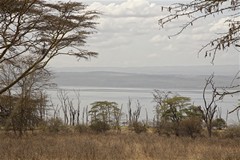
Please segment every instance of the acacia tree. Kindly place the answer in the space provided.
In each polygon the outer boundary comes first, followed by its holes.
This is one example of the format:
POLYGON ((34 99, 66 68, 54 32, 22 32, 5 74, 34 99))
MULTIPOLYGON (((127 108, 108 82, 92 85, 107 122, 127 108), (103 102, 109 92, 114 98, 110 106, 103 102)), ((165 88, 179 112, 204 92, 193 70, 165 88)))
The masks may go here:
MULTIPOLYGON (((15 132, 18 131, 20 136, 28 129, 33 129, 43 120, 46 115, 47 103, 47 97, 45 92, 44 94, 44 89, 45 89, 53 84, 50 82, 51 76, 52 78, 51 72, 45 69, 38 69, 17 82, 12 88, 8 89, 8 94, 2 94, 0 97, 0 104, 6 111, 4 117, 6 121, 5 122, 6 129, 13 129, 15 132)), ((19 67, 15 67, 7 63, 3 62, 1 66, 0 71, 4 74, 0 74, 0 84, 6 84, 13 79, 19 75, 21 75, 27 67, 33 63, 31 57, 26 56, 21 58, 17 57, 13 58, 21 64, 21 68, 19 67), (8 75, 12 75, 12 77, 6 76, 5 72, 8 75)))
POLYGON ((76 2, 70 2, 64 3, 60 2, 56 3, 52 3, 48 1, 38 0, 1 0, 0 3, 0 65, 5 62, 6 62, 15 67, 21 67, 21 64, 14 60, 16 57, 20 57, 26 55, 31 56, 32 64, 25 68, 22 73, 13 79, 6 85, 0 85, 0 94, 5 92, 23 78, 37 70, 45 67, 51 59, 59 55, 67 55, 88 59, 93 56, 97 56, 97 53, 88 51, 83 48, 86 42, 86 38, 93 33, 96 25, 95 19, 98 17, 98 12, 86 10, 86 6, 84 4, 76 2))
POLYGON ((225 16, 225 23, 228 24, 228 29, 224 32, 220 34, 217 38, 213 39, 209 42, 208 42, 201 48, 199 52, 205 52, 205 57, 212 56, 212 61, 214 61, 216 54, 218 50, 224 50, 232 46, 236 47, 240 47, 240 33, 239 35, 240 27, 240 20, 239 22, 240 14, 239 10, 240 8, 240 4, 239 0, 193 0, 187 3, 175 3, 168 7, 162 7, 162 10, 166 10, 170 13, 159 20, 159 24, 163 27, 170 23, 178 20, 179 18, 184 17, 188 18, 187 22, 184 24, 178 32, 169 37, 175 36, 182 33, 187 27, 193 26, 196 21, 212 16, 225 16))
POLYGON ((110 126, 112 126, 117 129, 119 129, 121 117, 122 115, 122 110, 118 105, 116 102, 102 101, 97 101, 91 104, 91 106, 92 106, 90 111, 89 112, 90 116, 91 114, 91 122, 92 124, 96 123, 101 122, 110 126))
POLYGON ((200 118, 201 114, 199 108, 192 105, 191 105, 190 101, 191 99, 187 97, 183 97, 178 95, 175 95, 170 92, 162 92, 158 90, 155 90, 153 94, 154 98, 154 100, 157 104, 155 108, 156 108, 156 112, 157 124, 158 133, 161 133, 164 129, 167 135, 169 135, 173 131, 176 136, 180 136, 180 133, 183 127, 187 134, 188 134, 193 137, 193 133, 196 132, 200 132, 199 127, 200 129, 201 124, 201 120, 200 118), (193 121, 190 123, 188 122, 193 121), (183 125, 184 123, 184 126, 180 126, 183 125))

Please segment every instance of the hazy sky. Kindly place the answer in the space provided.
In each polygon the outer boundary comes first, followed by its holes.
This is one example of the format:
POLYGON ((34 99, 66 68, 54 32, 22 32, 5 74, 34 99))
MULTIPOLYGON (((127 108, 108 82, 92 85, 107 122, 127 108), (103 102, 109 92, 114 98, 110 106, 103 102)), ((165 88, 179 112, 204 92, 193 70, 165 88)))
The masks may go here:
MULTIPOLYGON (((184 23, 184 19, 178 21, 178 22, 170 24, 163 29, 162 30, 158 24, 158 19, 167 13, 161 12, 161 6, 174 2, 174 0, 124 0, 100 0, 96 1, 86 0, 74 0, 83 2, 89 5, 89 9, 94 9, 100 11, 102 14, 98 20, 97 33, 93 35, 88 39, 86 48, 89 50, 98 52, 99 54, 98 58, 93 58, 89 61, 83 60, 78 61, 74 58, 66 57, 56 57, 50 64, 50 66, 59 67, 79 67, 83 66, 102 67, 126 67, 149 66, 177 66, 200 65, 210 65, 211 58, 204 58, 204 52, 198 56, 198 50, 208 41, 217 36, 224 28, 224 18, 210 18, 200 21, 191 28, 184 31, 181 35, 168 39, 168 35, 176 33, 184 23)), ((239 52, 232 48, 226 52, 220 53, 216 56, 215 65, 239 64, 239 52)))

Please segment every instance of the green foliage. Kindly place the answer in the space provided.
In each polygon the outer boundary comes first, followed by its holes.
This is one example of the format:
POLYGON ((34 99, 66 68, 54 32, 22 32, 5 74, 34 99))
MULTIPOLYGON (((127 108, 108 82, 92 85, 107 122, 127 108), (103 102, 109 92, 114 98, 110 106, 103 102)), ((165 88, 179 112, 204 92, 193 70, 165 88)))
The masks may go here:
POLYGON ((184 113, 186 114, 186 117, 199 117, 201 120, 202 116, 202 113, 201 108, 197 106, 192 105, 188 107, 189 108, 184 109, 184 113))
POLYGON ((94 131, 98 133, 102 133, 107 131, 110 130, 110 125, 105 122, 101 121, 97 121, 93 122, 90 126, 90 128, 94 131))
POLYGON ((121 116, 121 109, 119 109, 118 104, 115 102, 101 101, 97 101, 91 104, 92 106, 90 112, 89 110, 89 115, 90 113, 92 123, 98 122, 96 123, 102 122, 107 124, 112 127, 116 128, 119 127, 120 120, 121 116))
POLYGON ((226 127, 227 127, 227 125, 225 120, 221 118, 216 118, 218 119, 214 119, 212 123, 212 126, 218 128, 216 129, 221 130, 226 127))
POLYGON ((133 122, 132 126, 135 133, 139 134, 147 131, 147 126, 141 122, 133 122))
POLYGON ((202 124, 202 119, 201 121, 202 114, 200 108, 192 105, 190 104, 191 99, 187 97, 183 97, 178 95, 172 95, 171 91, 166 93, 157 91, 154 95, 154 99, 157 103, 158 104, 156 108, 157 126, 157 131, 159 134, 163 134, 170 135, 174 133, 177 136, 184 135, 188 135, 192 137, 196 134, 200 133, 202 128, 201 126, 202 124))
POLYGON ((185 107, 186 109, 189 105, 190 107, 190 98, 186 97, 176 96, 172 97, 169 97, 163 100, 161 106, 159 106, 162 113, 161 119, 162 119, 173 122, 174 123, 179 123, 180 120, 184 118, 185 114, 184 113, 186 112, 185 107))

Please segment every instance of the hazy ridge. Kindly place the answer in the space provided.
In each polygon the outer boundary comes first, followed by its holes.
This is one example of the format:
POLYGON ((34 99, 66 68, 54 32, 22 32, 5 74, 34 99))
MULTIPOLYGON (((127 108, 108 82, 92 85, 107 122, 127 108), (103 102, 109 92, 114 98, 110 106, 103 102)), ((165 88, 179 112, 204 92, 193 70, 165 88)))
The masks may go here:
POLYGON ((216 85, 221 86, 229 86, 233 78, 239 69, 238 66, 209 66, 194 66, 190 67, 148 67, 114 68, 64 68, 60 70, 55 73, 55 78, 54 82, 58 84, 58 86, 67 86, 90 87, 96 87, 131 88, 142 88, 165 89, 202 89, 205 83, 205 79, 209 77, 210 74, 214 72, 215 76, 216 85))
POLYGON ((232 76, 237 73, 240 69, 240 65, 220 65, 218 66, 210 65, 208 66, 163 66, 133 67, 73 67, 57 68, 53 68, 54 73, 55 72, 93 72, 97 71, 116 72, 132 73, 149 74, 156 74, 167 75, 171 74, 192 75, 209 75, 213 73, 213 72, 217 75, 228 75, 232 76))

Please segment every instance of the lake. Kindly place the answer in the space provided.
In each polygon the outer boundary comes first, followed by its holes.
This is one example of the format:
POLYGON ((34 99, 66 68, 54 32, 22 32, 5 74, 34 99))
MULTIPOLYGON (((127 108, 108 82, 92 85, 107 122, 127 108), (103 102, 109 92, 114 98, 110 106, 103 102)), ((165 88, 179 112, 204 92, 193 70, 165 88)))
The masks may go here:
MULTIPOLYGON (((199 72, 200 68, 195 67, 198 71, 189 71, 189 68, 183 67, 182 70, 178 67, 176 73, 168 69, 168 72, 163 73, 159 68, 155 70, 150 68, 149 71, 141 69, 137 70, 137 68, 133 69, 126 68, 122 69, 122 68, 107 69, 99 68, 94 70, 92 69, 81 70, 79 71, 75 70, 59 72, 56 72, 55 77, 55 81, 58 85, 58 88, 66 90, 70 98, 76 105, 77 101, 74 90, 80 91, 81 107, 90 106, 90 104, 96 101, 114 101, 123 106, 123 112, 127 114, 127 108, 128 100, 131 99, 133 109, 136 105, 138 100, 142 107, 141 119, 145 119, 145 110, 147 110, 149 118, 152 119, 154 115, 154 107, 156 104, 153 100, 153 96, 154 88, 163 91, 171 91, 179 94, 182 96, 190 97, 195 105, 203 105, 202 91, 205 84, 205 80, 211 74, 203 74, 204 71, 199 72)), ((218 102, 219 109, 218 114, 221 114, 222 118, 226 119, 226 113, 234 108, 238 104, 239 94, 232 96, 226 96, 223 101, 218 102)), ((215 73, 214 79, 216 83, 216 86, 228 86, 231 84, 235 71, 230 70, 232 73, 219 69, 221 72, 215 73)), ((61 105, 57 97, 57 89, 51 89, 49 92, 55 105, 61 105)), ((233 113, 228 116, 228 123, 234 123, 238 121, 236 113, 233 113)), ((210 91, 208 91, 206 95, 210 98, 210 91)), ((234 82, 239 84, 238 82, 234 82)))

